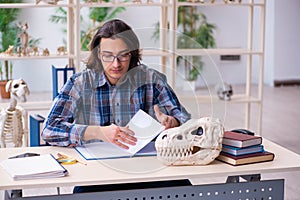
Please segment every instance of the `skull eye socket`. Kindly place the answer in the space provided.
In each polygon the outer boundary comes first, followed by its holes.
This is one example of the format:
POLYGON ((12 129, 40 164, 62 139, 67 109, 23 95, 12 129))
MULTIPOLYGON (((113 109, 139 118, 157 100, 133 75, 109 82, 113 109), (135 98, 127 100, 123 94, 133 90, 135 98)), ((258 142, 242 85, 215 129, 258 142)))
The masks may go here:
POLYGON ((12 87, 17 88, 19 87, 19 84, 16 84, 12 87))
POLYGON ((203 134, 203 129, 204 128, 200 127, 199 128, 192 131, 191 134, 194 135, 198 135, 199 136, 203 134))
POLYGON ((182 140, 183 138, 183 136, 182 135, 178 135, 177 138, 178 140, 182 140))

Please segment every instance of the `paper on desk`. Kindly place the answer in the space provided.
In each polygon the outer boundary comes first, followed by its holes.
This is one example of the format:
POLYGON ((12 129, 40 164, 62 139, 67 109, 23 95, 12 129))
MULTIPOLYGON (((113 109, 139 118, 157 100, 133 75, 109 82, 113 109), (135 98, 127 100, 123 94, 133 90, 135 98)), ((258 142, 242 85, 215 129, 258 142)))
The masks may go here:
POLYGON ((125 151, 129 152, 133 155, 143 148, 144 147, 150 142, 160 133, 166 128, 158 122, 145 112, 143 110, 139 110, 130 121, 128 124, 129 129, 133 131, 134 132, 137 139, 136 145, 132 146, 130 146, 128 150, 125 151))
POLYGON ((67 170, 59 163, 57 161, 51 154, 45 154, 47 155, 36 156, 30 157, 18 158, 3 160, 0 164, 8 173, 14 180, 32 179, 39 178, 44 178, 59 177, 64 176, 67 174, 67 170))
MULTIPOLYGON (((107 142, 93 142, 95 143, 90 143, 83 146, 75 147, 76 150, 87 160, 99 160, 103 159, 122 158, 126 158, 134 156, 131 153, 127 152, 120 148, 119 148, 112 144, 107 142)), ((148 144, 134 155, 135 156, 152 156, 156 155, 155 145, 154 143, 156 142, 151 142, 148 144)))
POLYGON ((99 142, 87 144, 83 146, 75 147, 78 152, 87 160, 92 159, 104 159, 111 158, 130 157, 136 155, 155 155, 156 153, 155 151, 154 142, 150 143, 157 135, 163 131, 165 127, 158 122, 149 115, 143 111, 139 110, 130 121, 128 124, 129 128, 134 132, 137 139, 136 145, 130 146, 128 150, 122 148, 116 145, 110 143, 104 142, 99 142))

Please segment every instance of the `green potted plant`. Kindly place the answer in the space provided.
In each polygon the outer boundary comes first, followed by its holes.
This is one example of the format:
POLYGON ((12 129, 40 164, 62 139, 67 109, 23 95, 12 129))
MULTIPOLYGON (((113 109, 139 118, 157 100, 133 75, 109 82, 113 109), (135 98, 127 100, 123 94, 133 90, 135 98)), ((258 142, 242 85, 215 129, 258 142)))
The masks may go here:
MULTIPOLYGON (((15 53, 17 48, 21 46, 21 42, 19 38, 19 35, 22 30, 18 26, 17 21, 19 14, 21 10, 20 8, 0 8, 0 30, 1 34, 0 43, 0 52, 5 52, 8 48, 13 47, 13 53, 15 53)), ((0 67, 0 76, 1 80, 0 81, 0 85, 1 97, 4 98, 10 98, 10 93, 5 92, 5 86, 8 81, 12 79, 13 68, 13 64, 12 61, 4 60, 2 65, 2 61, 0 67)), ((29 43, 28 41, 29 46, 37 46, 39 43, 41 39, 40 38, 36 39, 29 37, 29 43)), ((22 0, 0 0, 0 4, 3 3, 21 3, 24 1, 22 0)))
MULTIPOLYGON (((17 26, 14 24, 20 12, 20 8, 0 8, 0 25, 1 39, 0 52, 3 52, 8 49, 10 45, 16 44, 17 38, 17 26)), ((5 91, 5 86, 8 80, 9 80, 13 77, 11 77, 12 63, 7 60, 4 60, 3 65, 1 61, 1 76, 0 85, 1 97, 4 98, 10 98, 10 94, 5 91)), ((0 3, 20 3, 23 1, 21 0, 0 0, 0 3)))
MULTIPOLYGON (((214 36, 214 31, 216 27, 214 24, 209 23, 206 16, 197 9, 197 7, 191 6, 183 6, 178 8, 178 30, 183 33, 178 36, 177 45, 177 49, 197 49, 201 48, 205 49, 212 48, 216 46, 214 36)), ((185 72, 185 79, 191 83, 189 84, 195 85, 196 80, 197 80, 204 65, 204 63, 201 56, 178 56, 178 62, 182 61, 184 66, 185 72)))
MULTIPOLYGON (((206 16, 198 10, 198 8, 194 6, 179 6, 178 11, 177 32, 181 32, 177 36, 177 49, 203 49, 212 48, 216 46, 214 36, 214 30, 216 29, 216 25, 209 23, 206 16)), ((183 64, 185 71, 185 78, 188 82, 189 87, 191 88, 191 85, 195 85, 197 80, 204 65, 204 63, 201 56, 177 56, 177 65, 183 64)), ((157 22, 155 26, 156 28, 152 38, 156 40, 159 38, 159 22, 157 22)), ((178 0, 182 2, 186 0, 178 0)))

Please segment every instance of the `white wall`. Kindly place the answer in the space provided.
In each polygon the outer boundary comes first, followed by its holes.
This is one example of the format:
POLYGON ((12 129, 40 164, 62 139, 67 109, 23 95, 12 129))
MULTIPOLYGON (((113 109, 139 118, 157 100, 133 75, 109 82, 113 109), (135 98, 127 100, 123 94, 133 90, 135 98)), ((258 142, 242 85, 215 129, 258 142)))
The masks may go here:
MULTIPOLYGON (((55 9, 49 8, 29 9, 29 8, 24 10, 23 8, 18 20, 23 23, 27 21, 29 25, 28 34, 34 38, 42 38, 39 48, 48 48, 51 53, 55 53, 58 46, 63 46, 63 39, 66 39, 66 35, 62 31, 66 26, 49 22, 50 15, 55 13, 55 9)), ((51 65, 64 66, 68 63, 67 59, 45 59, 43 60, 30 60, 14 61, 13 63, 14 67, 13 78, 17 78, 21 77, 27 80, 30 90, 34 92, 52 91, 52 76, 51 65)), ((148 27, 153 27, 154 22, 159 21, 159 7, 151 8, 140 7, 139 9, 135 9, 129 6, 124 13, 121 13, 118 17, 126 20, 126 22, 134 28, 138 28, 147 27, 148 32, 152 33, 153 29, 148 27), (147 13, 151 13, 151 17, 149 17, 147 13)), ((139 31, 142 38, 143 37, 148 37, 146 31, 139 31)), ((83 20, 86 22, 88 21, 85 17, 83 20)), ((148 46, 150 44, 142 44, 148 46)), ((144 38, 143 41, 148 41, 144 38)))
MULTIPOLYGON (((300 0, 289 0, 285 1, 277 0, 269 0, 267 3, 266 30, 265 63, 265 82, 270 85, 276 80, 284 79, 300 79, 300 69, 297 58, 299 57, 298 47, 300 44, 300 28, 298 20, 300 17, 299 7, 300 9, 300 0)), ((209 21, 217 25, 216 36, 217 47, 247 47, 247 7, 233 7, 203 7, 202 10, 207 16, 209 21)), ((63 38, 66 38, 61 31, 63 27, 52 23, 48 21, 50 14, 53 13, 53 9, 47 8, 42 8, 38 9, 23 9, 18 21, 24 22, 27 21, 29 25, 28 33, 36 38, 43 38, 40 47, 44 48, 46 47, 55 52, 58 46, 62 45, 63 38)), ((65 59, 59 60, 50 60, 14 61, 14 78, 22 77, 27 80, 31 91, 52 91, 51 65, 63 65, 67 64, 65 59)), ((136 8, 132 7, 128 7, 126 12, 119 15, 118 17, 127 21, 138 33, 141 38, 142 46, 150 47, 156 45, 151 38, 153 28, 153 24, 159 20, 159 8, 155 7, 151 8, 142 7, 136 8)), ((240 61, 232 61, 228 62, 220 61, 219 56, 212 56, 212 61, 207 62, 205 67, 217 67, 223 77, 224 81, 232 83, 244 83, 246 74, 245 67, 246 57, 242 56, 240 61)), ((256 73, 258 62, 254 57, 253 68, 254 73, 253 80, 257 81, 256 73)), ((150 63, 154 67, 158 61, 145 57, 143 62, 150 63)), ((259 36, 259 31, 255 29, 255 41, 259 36)), ((259 23, 259 17, 256 17, 255 23, 259 23)))
MULTIPOLYGON (((18 21, 23 23, 27 22, 29 26, 28 31, 29 36, 36 39, 41 37, 41 41, 39 45, 40 49, 40 53, 44 48, 48 48, 51 53, 55 53, 58 46, 63 46, 63 38, 66 39, 66 35, 63 34, 62 30, 64 26, 56 24, 49 22, 49 18, 50 14, 54 13, 54 8, 41 8, 37 9, 27 8, 21 11, 18 21)), ((37 91, 41 92, 46 91, 52 91, 52 76, 51 65, 64 66, 67 64, 67 59, 59 59, 55 60, 51 59, 44 59, 40 60, 31 60, 13 61, 14 65, 13 78, 23 77, 27 82, 31 91, 37 91)))
POLYGON ((300 0, 285 0, 287 1, 276 0, 274 8, 275 15, 274 34, 274 80, 286 80, 295 79, 300 80, 300 59, 299 55, 300 39, 300 21, 299 23, 300 15, 300 0))

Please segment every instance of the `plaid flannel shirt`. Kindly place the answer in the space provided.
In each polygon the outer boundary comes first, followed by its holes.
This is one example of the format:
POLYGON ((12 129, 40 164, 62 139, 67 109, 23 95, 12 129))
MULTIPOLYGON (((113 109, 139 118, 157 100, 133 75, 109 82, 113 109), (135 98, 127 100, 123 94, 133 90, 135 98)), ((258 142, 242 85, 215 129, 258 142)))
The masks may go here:
POLYGON ((168 115, 175 117, 181 124, 190 119, 190 115, 180 103, 174 92, 168 84, 164 75, 153 69, 151 69, 144 65, 140 65, 128 71, 124 77, 115 85, 111 85, 107 80, 103 72, 96 73, 94 70, 86 69, 81 72, 77 73, 70 77, 55 99, 51 110, 45 122, 42 134, 42 138, 47 142, 53 145, 63 146, 76 145, 81 145, 88 141, 83 141, 83 135, 85 130, 88 125, 94 125, 105 126, 113 123, 120 126, 125 126, 137 111, 141 109, 150 115, 155 118, 154 105, 158 104, 161 110, 168 115))

